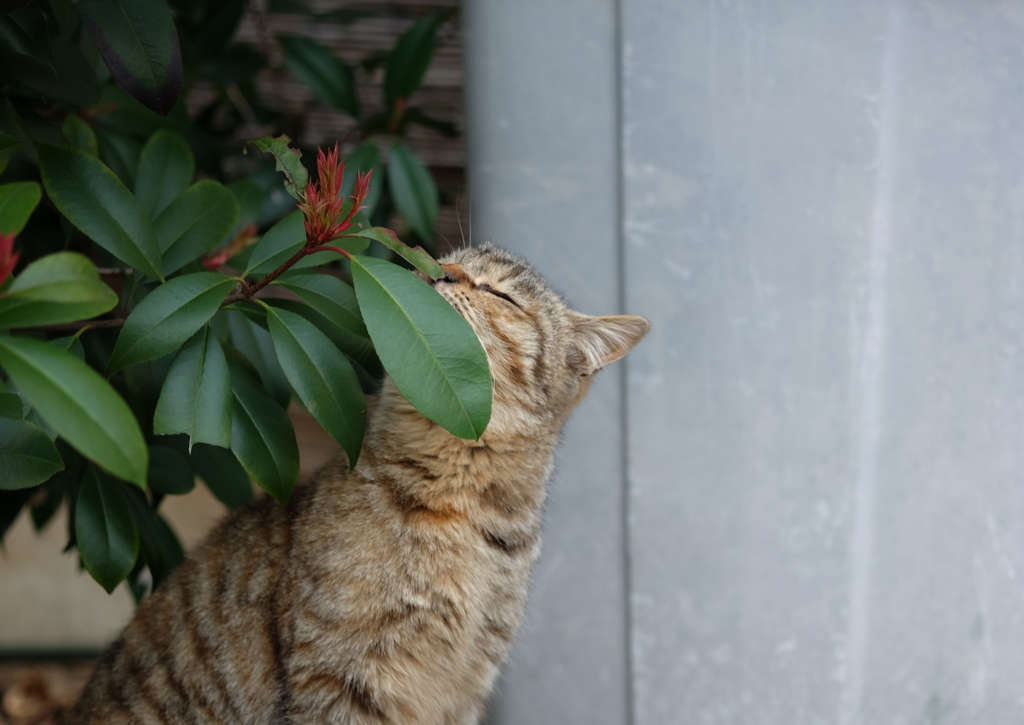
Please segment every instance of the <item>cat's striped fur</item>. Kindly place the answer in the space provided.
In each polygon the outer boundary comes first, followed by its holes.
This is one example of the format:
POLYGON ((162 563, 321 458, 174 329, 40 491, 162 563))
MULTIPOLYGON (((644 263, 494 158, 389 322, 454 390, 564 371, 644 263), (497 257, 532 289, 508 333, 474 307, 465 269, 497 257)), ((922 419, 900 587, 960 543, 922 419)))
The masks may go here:
POLYGON ((387 380, 371 420, 357 469, 350 474, 344 461, 334 463, 296 491, 286 508, 266 497, 231 514, 158 591, 141 605, 131 624, 103 656, 70 720, 74 723, 189 723, 257 724, 312 723, 468 725, 477 721, 521 619, 531 565, 538 553, 542 506, 556 442, 566 417, 584 395, 594 372, 625 354, 648 331, 647 321, 635 316, 589 317, 570 310, 522 260, 492 246, 457 251, 442 261, 448 274, 434 286, 472 325, 486 348, 495 385, 492 421, 479 441, 460 440, 418 414, 387 380))

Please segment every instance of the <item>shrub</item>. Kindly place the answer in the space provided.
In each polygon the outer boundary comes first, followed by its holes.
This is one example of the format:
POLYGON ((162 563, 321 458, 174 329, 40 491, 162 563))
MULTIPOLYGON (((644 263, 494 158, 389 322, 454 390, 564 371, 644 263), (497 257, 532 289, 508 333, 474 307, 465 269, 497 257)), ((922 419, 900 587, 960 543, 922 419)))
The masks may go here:
MULTIPOLYGON (((0 82, 4 91, 0 123, 0 537, 27 504, 38 528, 66 501, 69 513, 69 549, 76 547, 86 569, 109 592, 127 577, 137 597, 163 580, 182 558, 181 547, 158 508, 164 497, 189 492, 197 474, 223 503, 236 507, 251 497, 250 479, 285 503, 298 477, 298 444, 285 408, 293 398, 305 406, 357 465, 366 417, 366 394, 375 390, 385 369, 411 404, 456 435, 477 439, 489 421, 491 386, 484 352, 468 324, 418 276, 381 256, 389 256, 435 280, 444 272, 422 248, 409 248, 372 213, 382 197, 399 209, 416 238, 432 238, 438 193, 423 164, 400 139, 406 123, 432 121, 408 103, 430 61, 441 14, 422 19, 401 37, 386 62, 384 111, 359 118, 366 140, 348 155, 348 174, 338 148, 318 152, 315 181, 286 136, 255 138, 247 150, 272 159, 288 194, 274 193, 273 178, 257 166, 252 176, 224 183, 223 168, 242 155, 211 153, 216 132, 208 108, 189 121, 179 96, 184 78, 229 77, 244 84, 261 64, 251 51, 228 44, 244 3, 132 2, 132 16, 111 0, 52 1, 27 4, 0 17, 0 82)), ((301 37, 281 39, 287 63, 321 100, 353 116, 360 114, 351 72, 324 47, 301 37)))

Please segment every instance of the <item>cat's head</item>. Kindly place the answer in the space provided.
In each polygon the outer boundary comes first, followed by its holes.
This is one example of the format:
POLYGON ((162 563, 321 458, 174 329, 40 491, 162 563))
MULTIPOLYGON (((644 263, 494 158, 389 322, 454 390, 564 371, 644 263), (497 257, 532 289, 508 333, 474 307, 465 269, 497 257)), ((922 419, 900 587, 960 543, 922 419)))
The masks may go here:
POLYGON ((492 418, 488 429, 494 433, 529 433, 541 425, 558 429, 586 392, 596 372, 627 354, 644 336, 650 327, 646 318, 630 315, 594 317, 571 310, 529 265, 519 257, 489 244, 458 250, 440 260, 447 275, 431 284, 472 326, 486 350, 494 384, 492 418))

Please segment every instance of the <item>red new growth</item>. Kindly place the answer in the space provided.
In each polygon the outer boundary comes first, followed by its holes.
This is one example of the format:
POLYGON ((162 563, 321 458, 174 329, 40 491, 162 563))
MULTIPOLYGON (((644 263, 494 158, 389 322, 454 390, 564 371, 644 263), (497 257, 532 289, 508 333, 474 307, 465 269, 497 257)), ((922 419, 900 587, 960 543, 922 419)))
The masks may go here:
POLYGON ((15 235, 13 232, 9 234, 0 234, 0 284, 2 284, 12 272, 19 258, 19 253, 13 252, 13 246, 15 235))
POLYGON ((304 212, 307 244, 308 249, 321 245, 336 238, 349 228, 356 213, 363 208, 362 204, 369 190, 370 179, 372 172, 365 174, 357 171, 351 206, 347 215, 339 221, 343 205, 343 198, 340 194, 344 175, 344 160, 339 160, 338 145, 326 155, 322 149, 317 150, 318 182, 308 182, 305 191, 305 201, 298 206, 304 212))

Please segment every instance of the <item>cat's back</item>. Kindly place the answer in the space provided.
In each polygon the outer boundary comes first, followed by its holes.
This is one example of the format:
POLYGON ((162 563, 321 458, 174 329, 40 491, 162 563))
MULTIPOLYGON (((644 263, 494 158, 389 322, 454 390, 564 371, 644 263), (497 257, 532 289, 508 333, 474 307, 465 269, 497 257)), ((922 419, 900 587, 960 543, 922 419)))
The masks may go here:
POLYGON ((299 488, 288 507, 282 507, 266 496, 230 514, 156 592, 146 599, 121 635, 102 657, 67 723, 166 723, 187 722, 260 723, 271 722, 276 664, 277 592, 286 565, 292 519, 313 492, 299 488))
POLYGON ((530 566, 538 550, 543 480, 515 480, 516 493, 489 478, 503 468, 486 462, 495 455, 484 447, 465 459, 477 461, 472 478, 483 480, 482 495, 466 496, 467 484, 438 485, 454 467, 435 458, 406 456, 376 462, 370 453, 353 474, 341 460, 295 491, 286 508, 267 497, 230 515, 155 594, 147 599, 121 636, 103 656, 69 723, 262 723, 323 721, 349 712, 346 722, 461 723, 479 715, 521 617, 530 566), (440 489, 462 490, 457 496, 435 493, 440 489))

